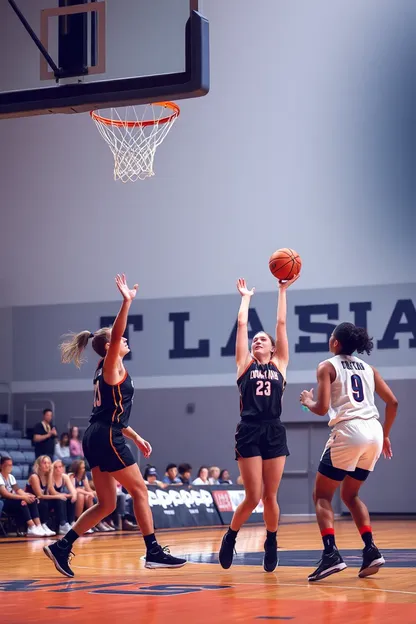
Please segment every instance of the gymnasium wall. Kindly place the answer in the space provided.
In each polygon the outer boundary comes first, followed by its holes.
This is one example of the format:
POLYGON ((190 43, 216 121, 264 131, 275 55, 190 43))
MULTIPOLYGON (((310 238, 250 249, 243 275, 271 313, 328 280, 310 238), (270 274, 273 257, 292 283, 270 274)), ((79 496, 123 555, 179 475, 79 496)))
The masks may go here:
MULTIPOLYGON (((259 321, 270 332, 275 314, 275 286, 267 267, 267 258, 277 247, 292 246, 302 255, 302 277, 289 292, 289 328, 291 359, 284 418, 293 424, 291 468, 312 473, 315 465, 303 453, 312 417, 298 408, 298 391, 313 383, 316 364, 329 355, 322 346, 332 325, 339 320, 360 320, 377 339, 372 359, 399 394, 400 413, 392 438, 397 449, 393 463, 380 462, 374 480, 374 511, 416 511, 411 475, 416 465, 407 442, 413 426, 411 400, 415 383, 416 300, 414 234, 416 92, 414 46, 416 6, 411 0, 332 0, 262 0, 262 10, 248 0, 205 0, 203 10, 210 20, 212 86, 208 97, 181 103, 182 115, 155 157, 156 176, 141 183, 124 185, 113 182, 111 155, 88 115, 52 116, 1 121, 0 185, 2 190, 0 241, 0 333, 4 356, 0 362, 0 380, 11 381, 15 395, 14 418, 23 422, 23 407, 31 398, 54 398, 59 428, 89 415, 92 356, 81 372, 59 365, 58 337, 70 329, 96 329, 104 317, 114 317, 119 303, 112 276, 121 270, 141 285, 128 335, 134 353, 128 365, 139 388, 132 423, 153 441, 155 462, 160 469, 169 460, 226 464, 236 476, 232 450, 238 404, 232 348, 232 332, 239 301, 234 282, 241 274, 258 290, 252 304, 258 315, 251 318, 253 331, 259 321), (383 487, 394 477, 403 487, 383 487)), ((312 448, 315 464, 328 429, 322 423, 312 448)), ((310 484, 293 475, 290 489, 310 495, 310 484)), ((3 34, 12 46, 13 27, 3 34)))

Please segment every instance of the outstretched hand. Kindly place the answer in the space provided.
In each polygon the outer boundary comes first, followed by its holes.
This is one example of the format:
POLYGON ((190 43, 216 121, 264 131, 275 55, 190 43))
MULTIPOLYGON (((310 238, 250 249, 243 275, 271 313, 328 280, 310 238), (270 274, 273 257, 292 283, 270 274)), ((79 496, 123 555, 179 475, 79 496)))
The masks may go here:
POLYGON ((291 286, 300 276, 300 274, 296 274, 298 275, 294 275, 290 280, 279 280, 279 286, 280 290, 284 290, 291 286))
POLYGON ((255 288, 252 288, 250 291, 247 286, 245 279, 239 278, 237 281, 237 288, 239 292, 242 296, 253 296, 254 292, 255 292, 255 288))
POLYGON ((126 279, 125 274, 117 274, 116 279, 115 277, 116 284, 122 296, 125 301, 132 301, 135 297, 137 293, 138 289, 138 284, 135 284, 132 289, 129 289, 126 279))

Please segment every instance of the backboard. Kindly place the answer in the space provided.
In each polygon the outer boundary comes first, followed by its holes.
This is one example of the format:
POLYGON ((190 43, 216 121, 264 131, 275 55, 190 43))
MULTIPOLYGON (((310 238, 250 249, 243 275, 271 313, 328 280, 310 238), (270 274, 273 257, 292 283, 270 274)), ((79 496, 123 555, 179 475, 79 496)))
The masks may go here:
POLYGON ((0 50, 3 61, 0 68, 0 118, 53 113, 77 113, 103 108, 203 96, 209 91, 209 23, 201 14, 200 0, 3 0, 0 9, 0 50))

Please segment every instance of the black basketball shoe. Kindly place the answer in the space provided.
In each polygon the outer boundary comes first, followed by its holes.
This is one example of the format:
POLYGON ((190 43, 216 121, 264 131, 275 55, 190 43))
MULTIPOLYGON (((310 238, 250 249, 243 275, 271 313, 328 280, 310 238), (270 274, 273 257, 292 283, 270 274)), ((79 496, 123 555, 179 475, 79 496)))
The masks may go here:
POLYGON ((273 572, 278 564, 277 541, 275 538, 266 538, 264 543, 264 547, 265 553, 263 562, 264 570, 267 572, 273 572))
POLYGON ((324 552, 317 568, 313 573, 308 576, 308 582, 317 581, 325 578, 331 575, 341 571, 347 567, 340 554, 338 550, 336 548, 330 553, 326 553, 324 552))
POLYGON ((223 537, 219 553, 219 561, 221 566, 225 569, 229 569, 232 565, 235 548, 236 537, 227 532, 223 537))
POLYGON ((43 547, 44 552, 53 562, 56 568, 61 574, 70 578, 74 578, 74 573, 70 567, 69 563, 74 554, 71 550, 71 545, 66 546, 63 542, 63 540, 59 540, 49 545, 43 547))
POLYGON ((376 574, 381 566, 385 565, 385 559, 374 544, 370 544, 372 545, 363 549, 363 563, 361 567, 358 575, 360 578, 364 578, 368 576, 376 574))
POLYGON ((175 557, 171 555, 168 547, 162 547, 158 544, 146 552, 145 561, 145 567, 150 569, 161 568, 178 568, 183 566, 187 563, 186 559, 180 558, 175 557))

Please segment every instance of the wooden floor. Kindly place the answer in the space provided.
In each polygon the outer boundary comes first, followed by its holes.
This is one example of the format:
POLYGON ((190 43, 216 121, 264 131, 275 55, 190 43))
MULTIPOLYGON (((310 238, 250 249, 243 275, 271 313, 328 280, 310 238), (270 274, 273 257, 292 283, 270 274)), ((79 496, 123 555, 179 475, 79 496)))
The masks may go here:
POLYGON ((60 576, 41 550, 45 539, 0 539, 0 624, 20 624, 62 622, 102 624, 177 623, 213 624, 231 622, 287 621, 299 624, 416 624, 416 521, 374 521, 373 528, 377 543, 388 563, 378 574, 367 579, 357 578, 360 557, 361 541, 352 523, 348 520, 337 522, 336 533, 337 543, 348 565, 347 569, 318 583, 308 584, 306 578, 320 557, 321 542, 315 523, 284 523, 279 530, 280 564, 275 573, 266 574, 261 566, 264 529, 258 526, 243 529, 238 536, 236 564, 228 571, 221 570, 216 557, 224 529, 189 530, 157 533, 160 544, 169 546, 174 554, 185 554, 191 560, 184 568, 177 570, 146 570, 141 559, 144 553, 143 542, 138 534, 99 534, 78 539, 74 549, 77 556, 73 559, 74 581, 60 576))

